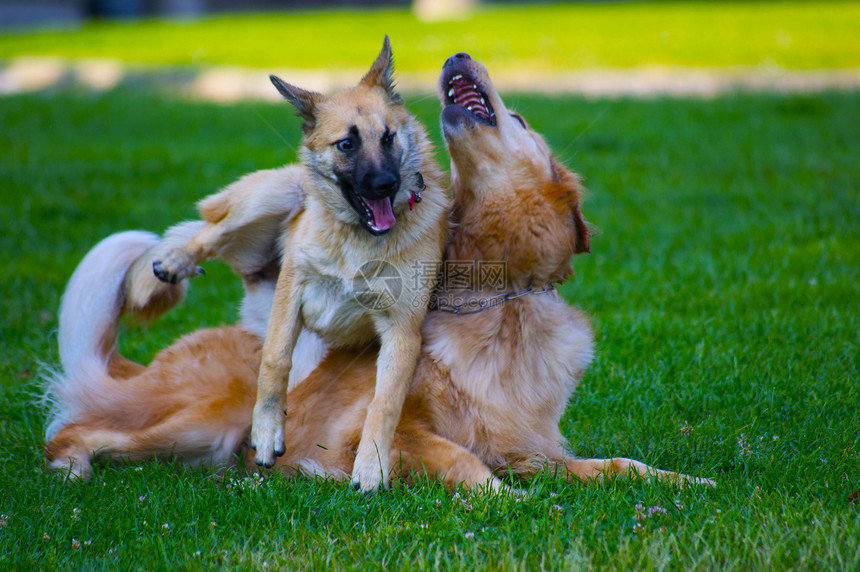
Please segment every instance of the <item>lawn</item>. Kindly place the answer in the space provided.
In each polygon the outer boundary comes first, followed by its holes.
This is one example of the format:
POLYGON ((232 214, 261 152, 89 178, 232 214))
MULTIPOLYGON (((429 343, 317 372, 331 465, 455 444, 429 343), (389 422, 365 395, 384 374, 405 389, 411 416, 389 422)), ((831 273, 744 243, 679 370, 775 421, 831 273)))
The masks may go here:
POLYGON ((229 64, 262 68, 343 69, 364 70, 368 53, 376 53, 383 34, 390 33, 400 72, 436 72, 441 61, 455 51, 467 51, 495 69, 534 71, 567 71, 585 68, 655 66, 757 66, 769 69, 852 68, 860 66, 860 3, 823 1, 777 2, 669 2, 635 3, 487 5, 469 20, 428 25, 420 23, 405 9, 224 16, 195 21, 143 21, 138 24, 94 22, 75 30, 41 30, 36 33, 6 33, 0 36, 0 60, 20 56, 61 56, 71 58, 113 58, 137 64, 193 66, 229 64))
MULTIPOLYGON (((362 499, 338 483, 272 479, 258 482, 234 470, 223 480, 170 463, 102 467, 88 484, 65 484, 42 469, 43 414, 33 401, 41 368, 56 365, 55 315, 64 283, 86 250, 109 233, 134 228, 159 231, 194 214, 193 202, 244 173, 294 160, 299 124, 284 104, 214 105, 177 101, 126 88, 102 94, 68 92, 0 98, 0 274, 3 278, 0 369, 0 569, 251 568, 498 568, 853 569, 860 567, 860 506, 847 500, 860 486, 860 248, 860 130, 860 95, 736 96, 710 100, 591 100, 520 95, 509 102, 545 135, 567 164, 585 175, 590 194, 582 210, 599 231, 589 255, 576 258, 576 278, 561 289, 566 298, 593 316, 600 351, 562 420, 562 430, 580 456, 628 455, 654 465, 717 479, 717 490, 681 490, 638 482, 617 482, 595 487, 569 484, 548 476, 532 484, 528 499, 451 496, 432 483, 362 499), (637 504, 666 509, 637 521, 637 504)), ((211 262, 184 305, 148 328, 127 324, 122 351, 142 361, 185 331, 234 321, 240 286, 224 265, 211 262)), ((425 98, 408 102, 438 138, 436 102, 425 98)))

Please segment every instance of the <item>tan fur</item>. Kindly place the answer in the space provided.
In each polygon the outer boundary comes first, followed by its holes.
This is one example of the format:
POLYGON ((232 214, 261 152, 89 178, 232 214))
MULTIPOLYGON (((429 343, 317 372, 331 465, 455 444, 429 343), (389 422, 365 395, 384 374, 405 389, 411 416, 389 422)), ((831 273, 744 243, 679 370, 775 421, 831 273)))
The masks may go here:
MULTIPOLYGON (((681 486, 690 483, 713 485, 711 480, 660 470, 630 459, 579 459, 568 453, 558 425, 569 399, 593 355, 593 338, 587 318, 554 293, 524 296, 468 316, 430 311, 422 325, 423 345, 389 455, 393 473, 406 479, 422 474, 441 479, 450 490, 459 486, 504 488, 496 476, 512 472, 525 479, 546 469, 576 481, 598 481, 616 476, 654 477, 681 486)), ((468 68, 484 89, 497 115, 497 126, 444 124, 446 141, 452 160, 456 224, 445 254, 452 260, 504 260, 508 266, 506 288, 516 289, 564 280, 572 254, 588 250, 588 234, 580 209, 578 180, 555 161, 541 138, 509 116, 482 66, 472 62, 468 68)), ((226 347, 226 338, 246 339, 243 330, 224 328, 224 338, 204 348, 181 340, 170 350, 178 362, 196 365, 180 371, 163 371, 159 358, 142 374, 122 382, 129 391, 146 395, 149 386, 183 387, 160 395, 161 409, 170 408, 170 414, 148 424, 111 435, 117 424, 105 421, 115 413, 102 410, 103 419, 67 427, 48 444, 48 460, 68 459, 81 452, 131 451, 129 441, 140 443, 134 454, 194 451, 185 434, 173 427, 195 425, 216 442, 232 423, 249 422, 255 375, 247 371, 240 379, 245 391, 228 393, 229 381, 217 362, 201 363, 198 356, 212 351, 229 359, 254 359, 255 349, 226 347), (226 395, 241 395, 245 402, 232 404, 233 418, 212 410, 213 391, 226 395), (183 396, 197 393, 198 399, 186 400, 183 396), (160 375, 177 376, 175 380, 159 379, 160 375)), ((351 473, 367 407, 373 398, 377 346, 334 350, 312 374, 289 392, 290 411, 283 426, 287 449, 275 467, 285 474, 315 473, 342 479, 351 473)), ((439 295, 458 294, 474 300, 488 296, 487 291, 443 287, 439 295)), ((253 453, 246 453, 245 464, 253 470, 253 453)))
MULTIPOLYGON (((435 281, 433 274, 412 281, 412 266, 417 260, 438 263, 447 233, 447 198, 440 173, 433 161, 433 149, 422 126, 407 112, 391 87, 391 55, 387 37, 382 52, 368 73, 355 88, 327 97, 296 88, 273 78, 274 83, 305 119, 301 167, 291 167, 292 179, 281 182, 301 189, 304 203, 283 233, 283 257, 264 343, 253 418, 251 442, 257 464, 269 467, 284 450, 283 418, 294 350, 303 327, 315 332, 332 347, 345 348, 380 340, 375 396, 368 407, 352 481, 365 492, 387 485, 391 442, 420 349, 420 328, 435 281), (340 179, 356 160, 354 153, 341 152, 335 143, 353 135, 361 146, 361 161, 377 167, 385 164, 387 150, 395 159, 402 184, 391 203, 397 222, 384 236, 374 236, 361 225, 355 209, 348 201, 340 179), (371 265, 381 262, 403 279, 401 295, 385 308, 375 306, 372 293, 357 293, 354 282, 371 265), (411 192, 423 190, 421 205, 412 210, 411 192), (381 143, 390 134, 390 146, 381 143)), ((269 237, 271 230, 244 223, 259 217, 264 210, 247 199, 280 192, 279 186, 268 184, 274 173, 286 175, 286 170, 260 176, 252 175, 201 204, 201 213, 208 224, 185 245, 172 251, 157 269, 176 281, 191 275, 197 263, 226 251, 236 239, 236 229, 248 230, 248 236, 269 237)))

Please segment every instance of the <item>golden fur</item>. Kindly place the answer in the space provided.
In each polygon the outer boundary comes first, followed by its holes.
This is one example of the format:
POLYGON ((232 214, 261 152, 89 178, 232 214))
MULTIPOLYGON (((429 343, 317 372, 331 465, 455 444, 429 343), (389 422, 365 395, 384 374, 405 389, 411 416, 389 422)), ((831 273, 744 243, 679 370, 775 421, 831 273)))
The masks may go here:
MULTIPOLYGON (((523 296, 469 315, 431 310, 422 324, 423 345, 389 455, 392 473, 407 478, 422 474, 441 479, 450 490, 459 486, 505 488, 497 476, 510 471, 525 479, 547 468, 572 480, 600 480, 608 476, 651 476, 680 485, 691 483, 714 484, 709 480, 661 470, 627 458, 579 459, 568 452, 558 426, 569 399, 593 355, 593 338, 588 319, 553 292, 523 296)), ((444 135, 452 161, 451 172, 455 203, 453 232, 445 251, 448 260, 506 263, 504 290, 513 293, 566 279, 571 255, 588 250, 588 234, 580 209, 580 188, 576 177, 554 160, 543 139, 507 112, 483 67, 461 54, 446 63, 441 80, 444 135), (481 122, 447 93, 454 73, 470 78, 495 113, 494 125, 481 122)), ((158 355, 148 367, 133 372, 121 382, 127 394, 156 395, 137 416, 137 425, 121 424, 109 402, 63 426, 48 443, 46 456, 51 467, 85 477, 93 454, 144 456, 183 454, 191 461, 230 462, 222 447, 201 453, 198 443, 229 443, 242 450, 239 440, 229 441, 238 425, 249 426, 257 376, 252 366, 259 355, 259 338, 239 327, 192 333, 158 355), (251 366, 243 373, 225 367, 236 361, 251 366)), ((276 469, 286 474, 307 473, 343 478, 351 473, 367 407, 373 398, 377 346, 371 345, 361 349, 331 350, 316 370, 289 390, 290 409, 284 425, 286 454, 277 460, 276 469)), ((496 293, 481 287, 444 284, 437 293, 441 299, 481 300, 496 293)), ((253 455, 248 451, 244 464, 254 470, 253 455)))

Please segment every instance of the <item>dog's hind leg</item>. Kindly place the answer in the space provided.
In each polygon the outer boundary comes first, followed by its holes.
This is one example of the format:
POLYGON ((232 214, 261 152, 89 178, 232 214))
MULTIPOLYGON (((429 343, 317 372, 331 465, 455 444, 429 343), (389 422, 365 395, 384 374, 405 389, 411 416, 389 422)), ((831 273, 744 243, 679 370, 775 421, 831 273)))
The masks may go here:
POLYGON ((48 468, 70 479, 89 479, 92 474, 91 461, 96 458, 105 457, 131 461, 174 456, 186 463, 194 465, 201 463, 214 466, 225 466, 233 463, 247 433, 246 428, 238 427, 233 431, 225 431, 223 423, 208 424, 199 420, 191 409, 184 409, 179 413, 151 426, 138 429, 119 429, 104 425, 98 422, 70 424, 59 431, 46 445, 45 456, 48 468))
POLYGON ((575 479, 590 482, 594 481, 600 482, 607 478, 620 477, 630 478, 635 477, 646 479, 653 477, 661 481, 681 487, 688 485, 697 485, 716 486, 712 479, 695 477, 684 474, 658 469, 641 462, 631 459, 618 457, 605 459, 581 459, 572 457, 556 459, 550 462, 550 471, 554 466, 561 469, 564 476, 571 480, 575 479))
POLYGON ((454 491, 461 486, 467 489, 516 492, 494 476, 489 467, 470 451, 440 436, 425 430, 408 430, 398 430, 390 455, 390 464, 392 473, 408 480, 416 475, 439 479, 449 491, 454 491))

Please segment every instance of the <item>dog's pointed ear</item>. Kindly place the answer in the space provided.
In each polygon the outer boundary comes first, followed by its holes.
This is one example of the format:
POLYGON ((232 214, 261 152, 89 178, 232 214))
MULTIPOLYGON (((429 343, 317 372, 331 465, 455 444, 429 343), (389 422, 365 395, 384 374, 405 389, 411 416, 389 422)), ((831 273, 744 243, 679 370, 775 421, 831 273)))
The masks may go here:
POLYGON ((394 91, 393 72, 393 59, 388 35, 385 35, 381 52, 367 73, 361 80, 359 84, 368 87, 380 87, 384 89, 390 99, 394 103, 402 103, 402 98, 394 91))
POLYGON ((298 116, 304 119, 302 129, 305 134, 314 129, 316 119, 315 114, 315 109, 317 104, 324 99, 324 96, 318 93, 302 89, 287 83, 281 79, 274 75, 270 75, 270 80, 284 98, 295 107, 298 116))

